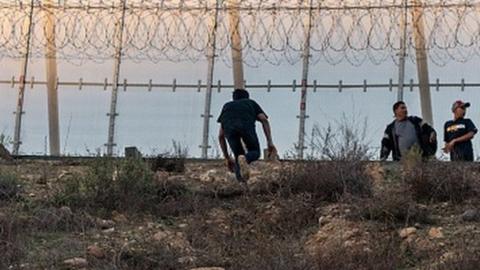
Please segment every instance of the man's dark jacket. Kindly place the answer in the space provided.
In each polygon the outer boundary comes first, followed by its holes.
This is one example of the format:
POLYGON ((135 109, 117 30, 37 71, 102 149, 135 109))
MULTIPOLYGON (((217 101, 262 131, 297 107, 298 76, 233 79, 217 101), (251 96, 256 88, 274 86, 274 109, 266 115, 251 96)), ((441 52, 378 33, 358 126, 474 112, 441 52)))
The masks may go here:
MULTIPOLYGON (((425 122, 420 118, 415 116, 409 116, 406 121, 409 121, 414 125, 418 139, 419 145, 422 151, 422 155, 425 159, 436 154, 437 148, 437 140, 430 142, 430 137, 432 132, 436 134, 435 130, 430 125, 425 122)), ((387 125, 384 136, 381 143, 381 154, 380 156, 382 160, 387 159, 391 151, 392 153, 393 160, 397 161, 401 159, 400 151, 398 145, 398 137, 395 133, 395 121, 387 125)))

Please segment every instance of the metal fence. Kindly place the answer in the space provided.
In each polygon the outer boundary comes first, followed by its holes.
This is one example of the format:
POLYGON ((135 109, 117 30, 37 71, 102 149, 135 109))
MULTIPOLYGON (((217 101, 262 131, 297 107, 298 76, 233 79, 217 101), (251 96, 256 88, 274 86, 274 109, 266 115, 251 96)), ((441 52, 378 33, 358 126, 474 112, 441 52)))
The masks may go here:
POLYGON ((445 1, 398 0, 381 1, 331 0, 276 1, 202 0, 124 0, 58 1, 48 0, 12 1, 0 0, 0 58, 17 58, 22 60, 21 74, 18 79, 2 81, 19 87, 16 115, 13 152, 18 153, 20 147, 24 94, 26 85, 47 84, 48 96, 50 154, 60 155, 59 139, 57 90, 60 85, 96 86, 111 89, 107 149, 107 154, 112 156, 115 143, 118 92, 133 87, 173 89, 192 88, 205 89, 204 123, 202 157, 207 156, 211 97, 213 89, 245 87, 243 65, 256 66, 266 63, 275 65, 302 63, 302 74, 299 83, 294 82, 290 85, 246 85, 250 88, 283 89, 299 90, 301 99, 299 105, 298 158, 302 158, 305 145, 305 122, 308 117, 306 103, 308 90, 337 89, 398 89, 398 99, 403 100, 403 87, 420 88, 422 115, 427 122, 433 121, 430 88, 452 87, 477 87, 476 83, 430 83, 428 61, 441 66, 452 61, 465 62, 480 54, 480 33, 479 12, 480 4, 479 0, 445 1), (191 85, 178 84, 175 80, 172 84, 136 83, 120 79, 121 64, 124 59, 156 62, 166 60, 170 62, 208 60, 208 72, 205 84, 191 85), (338 64, 344 61, 357 66, 369 61, 377 65, 388 60, 399 65, 399 76, 395 83, 391 80, 385 84, 350 84, 323 85, 309 79, 309 66, 318 63, 338 64), (112 79, 101 82, 62 82, 57 79, 57 57, 72 62, 115 60, 112 79), (44 83, 26 79, 30 57, 46 58, 47 79, 44 83), (215 59, 220 59, 233 67, 233 85, 216 84, 213 80, 215 59), (417 64, 418 83, 405 81, 405 63, 409 59, 417 64))
MULTIPOLYGON (((173 92, 188 91, 205 92, 208 86, 205 82, 199 80, 197 84, 183 84, 174 79, 172 83, 157 83, 152 80, 145 82, 132 82, 128 79, 124 79, 117 85, 120 91, 144 91, 148 96, 148 92, 157 91, 166 91, 173 92)), ((400 86, 391 79, 385 83, 369 83, 366 79, 361 83, 353 84, 340 81, 336 84, 320 84, 315 80, 310 84, 306 84, 306 89, 311 94, 324 91, 356 91, 360 92, 377 91, 386 91, 395 92, 400 86)), ((76 81, 61 81, 58 77, 55 84, 56 89, 62 87, 63 91, 85 91, 85 87, 91 89, 92 87, 106 91, 111 91, 113 83, 106 78, 102 81, 87 81, 81 78, 76 81), (68 86, 68 90, 64 88, 68 86)), ((266 84, 250 84, 245 81, 245 86, 248 90, 271 92, 277 93, 280 91, 301 92, 303 86, 294 79, 291 84, 276 84, 269 80, 266 84)), ((461 91, 468 89, 473 89, 480 88, 480 83, 467 82, 463 79, 459 82, 441 82, 438 78, 435 82, 430 82, 429 87, 437 91, 447 88, 455 88, 461 91)), ((202 153, 207 152, 212 146, 208 138, 211 138, 210 129, 203 129, 201 136, 197 140, 202 142, 199 147, 202 149, 202 153)), ((210 98, 208 102, 204 103, 204 108, 198 112, 199 121, 206 122, 206 125, 210 126, 212 115, 205 115, 204 111, 211 111, 212 101, 210 98)), ((231 84, 226 84, 221 81, 216 81, 212 89, 219 93, 225 91, 231 91, 235 85, 231 84)), ((46 86, 49 82, 36 79, 33 77, 25 81, 26 86, 32 89, 37 86, 46 86)), ((0 80, 0 84, 8 87, 15 88, 22 82, 13 76, 10 80, 0 80)), ((415 91, 419 89, 420 84, 411 79, 404 85, 407 91, 415 91)), ((299 127, 302 128, 301 125, 302 118, 298 114, 299 127)), ((309 114, 305 114, 303 121, 309 118, 309 114)), ((300 146, 297 141, 296 148, 300 146)), ((105 114, 109 118, 109 112, 105 114)), ((25 108, 23 113, 29 109, 25 108)), ((208 156, 201 156, 208 159, 208 156)), ((121 93, 118 98, 122 98, 121 93)), ((105 113, 109 109, 105 108, 105 113)), ((108 129, 112 128, 108 125, 108 129)), ((305 103, 307 99, 305 96, 305 103)))

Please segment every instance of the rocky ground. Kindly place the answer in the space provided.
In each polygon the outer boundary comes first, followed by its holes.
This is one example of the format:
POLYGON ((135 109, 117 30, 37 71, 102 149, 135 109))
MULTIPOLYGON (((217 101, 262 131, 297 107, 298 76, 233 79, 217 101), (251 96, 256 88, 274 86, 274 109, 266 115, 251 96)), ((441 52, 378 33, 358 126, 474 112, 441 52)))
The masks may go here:
POLYGON ((388 164, 356 162, 320 163, 259 162, 252 165, 252 176, 247 185, 237 183, 220 162, 190 163, 178 160, 179 166, 171 168, 162 163, 153 171, 141 162, 129 161, 109 167, 111 162, 93 161, 85 163, 42 161, 26 161, 0 164, 0 254, 0 269, 310 269, 480 269, 480 220, 477 177, 478 166, 435 164, 388 164))

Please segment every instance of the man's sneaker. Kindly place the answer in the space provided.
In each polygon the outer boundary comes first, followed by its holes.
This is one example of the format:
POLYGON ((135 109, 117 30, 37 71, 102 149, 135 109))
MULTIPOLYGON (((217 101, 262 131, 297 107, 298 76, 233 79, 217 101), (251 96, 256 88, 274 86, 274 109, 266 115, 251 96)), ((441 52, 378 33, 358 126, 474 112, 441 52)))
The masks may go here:
POLYGON ((240 155, 238 158, 238 163, 240 175, 243 181, 247 181, 248 180, 250 176, 250 172, 249 165, 244 155, 240 155))

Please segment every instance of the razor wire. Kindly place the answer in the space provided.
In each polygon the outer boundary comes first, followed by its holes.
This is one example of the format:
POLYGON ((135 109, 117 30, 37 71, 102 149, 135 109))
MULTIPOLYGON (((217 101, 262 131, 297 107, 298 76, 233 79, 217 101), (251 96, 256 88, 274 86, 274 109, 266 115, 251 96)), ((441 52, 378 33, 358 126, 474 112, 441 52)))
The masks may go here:
MULTIPOLYGON (((280 65, 286 63, 293 65, 301 61, 306 28, 305 19, 311 9, 312 23, 310 48, 312 64, 327 62, 332 65, 348 62, 356 67, 369 62, 377 65, 390 60, 396 63, 401 47, 401 21, 406 11, 408 20, 406 46, 408 58, 415 62, 415 51, 413 9, 420 8, 425 25, 424 35, 427 52, 431 61, 440 67, 452 61, 465 62, 480 55, 480 0, 423 1, 421 6, 410 0, 405 7, 402 0, 351 0, 335 1, 331 0, 315 1, 309 6, 310 1, 296 1, 248 0, 239 2, 238 7, 225 0, 219 6, 216 51, 216 55, 227 64, 231 64, 231 50, 230 37, 234 29, 229 28, 228 16, 231 9, 238 8, 240 12, 239 29, 242 39, 243 62, 249 66, 257 67, 263 64, 280 65)), ((156 63, 160 61, 180 62, 185 61, 195 62, 206 59, 211 32, 209 28, 216 8, 215 0, 128 0, 126 11, 122 57, 134 61, 150 61, 156 63)), ((115 57, 115 28, 121 16, 122 6, 120 0, 55 0, 53 5, 48 7, 40 0, 35 2, 31 40, 31 57, 44 57, 44 49, 47 43, 43 22, 49 9, 53 12, 56 30, 57 57, 73 63, 81 64, 86 61, 102 62, 115 57)), ((0 1, 0 58, 20 58, 26 42, 25 25, 29 16, 29 1, 0 1)))

